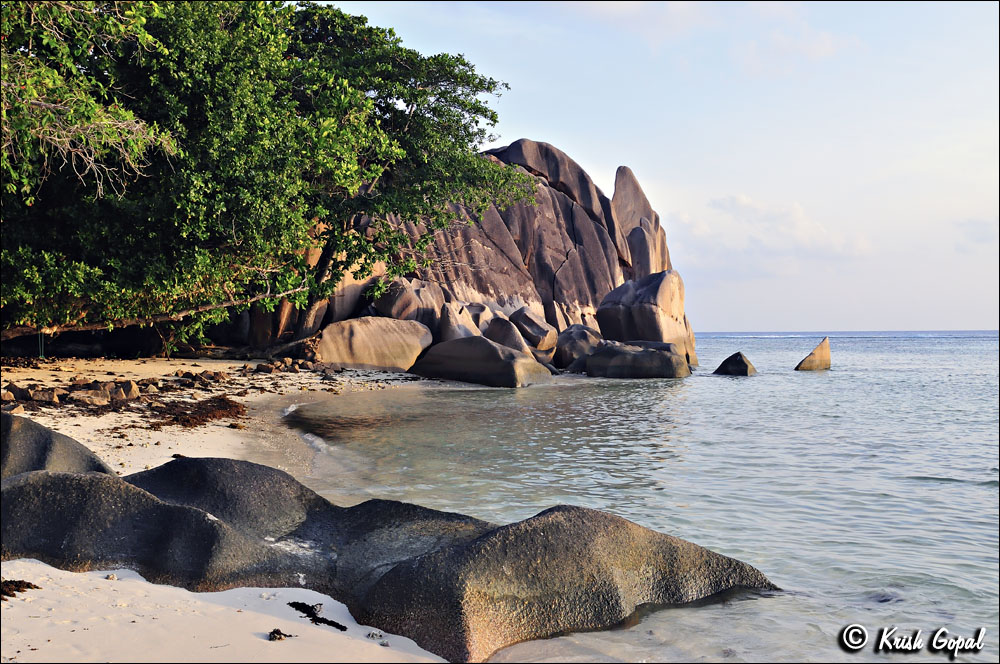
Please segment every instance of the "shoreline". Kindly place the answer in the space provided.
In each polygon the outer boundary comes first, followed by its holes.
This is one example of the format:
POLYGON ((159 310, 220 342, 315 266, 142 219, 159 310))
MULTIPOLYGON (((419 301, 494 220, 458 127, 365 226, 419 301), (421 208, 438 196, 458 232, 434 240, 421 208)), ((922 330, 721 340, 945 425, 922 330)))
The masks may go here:
MULTIPOLYGON (((33 582, 42 589, 25 591, 2 602, 2 662, 63 661, 331 661, 331 652, 344 661, 444 661, 404 637, 386 634, 380 639, 367 638, 375 630, 357 624, 341 602, 304 588, 239 588, 217 593, 195 593, 176 587, 149 583, 133 570, 106 570, 77 573, 64 571, 33 559, 16 559, 2 562, 3 578, 33 582), (286 604, 290 601, 325 604, 323 614, 349 627, 344 634, 322 625, 313 625, 286 604), (275 628, 297 637, 269 643, 266 633, 275 628)), ((415 381, 410 374, 347 370, 332 375, 318 372, 243 373, 244 362, 202 359, 158 359, 130 360, 69 358, 39 363, 37 367, 2 367, 2 382, 51 389, 67 383, 72 375, 97 380, 137 380, 161 377, 168 381, 176 371, 223 371, 230 377, 205 389, 180 389, 110 412, 67 405, 42 406, 20 414, 84 444, 122 476, 163 465, 178 454, 190 457, 227 457, 276 467, 299 477, 316 452, 295 431, 279 423, 286 406, 309 400, 309 395, 387 389, 415 381), (151 403, 182 404, 224 395, 246 407, 246 415, 218 419, 188 428, 172 424, 150 429, 151 403)))

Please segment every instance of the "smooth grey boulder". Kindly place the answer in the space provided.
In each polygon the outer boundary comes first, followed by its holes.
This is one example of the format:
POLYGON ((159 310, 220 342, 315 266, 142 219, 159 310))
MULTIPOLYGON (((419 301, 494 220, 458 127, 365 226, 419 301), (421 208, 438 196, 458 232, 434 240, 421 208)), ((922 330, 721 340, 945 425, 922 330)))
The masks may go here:
POLYGON ((717 375, 740 376, 752 376, 757 373, 756 369, 746 356, 741 352, 737 352, 725 359, 713 373, 717 375))
POLYGON ((827 370, 831 369, 831 361, 829 341, 829 337, 824 337, 824 339, 815 347, 811 353, 798 363, 794 370, 798 371, 804 371, 827 370))
POLYGON ((531 356, 501 345, 485 337, 476 336, 462 338, 437 344, 431 347, 423 357, 411 368, 411 372, 424 377, 463 381, 498 387, 520 387, 550 381, 551 374, 531 356))
POLYGON ((527 354, 532 354, 532 348, 524 339, 519 330, 510 320, 503 318, 496 317, 490 321, 483 333, 483 336, 497 343, 522 353, 527 354))
POLYGON ((691 372, 684 356, 670 351, 651 348, 644 348, 605 341, 597 350, 586 358, 586 375, 596 377, 636 379, 641 378, 681 378, 690 376, 691 372))
POLYGON ((306 563, 293 568, 287 555, 268 546, 264 541, 246 536, 219 519, 199 509, 165 502, 115 476, 101 473, 68 473, 37 471, 12 476, 2 482, 2 559, 30 557, 60 568, 75 571, 125 566, 137 570, 151 582, 178 585, 194 590, 216 590, 240 586, 297 584, 296 572, 315 573, 329 565, 324 562, 311 568, 306 563))
POLYGON ((359 601, 355 617, 364 624, 375 624, 387 630, 411 636, 422 647, 432 649, 450 661, 484 662, 492 653, 512 643, 574 631, 603 629, 623 621, 643 605, 681 604, 733 589, 777 589, 761 572, 744 563, 609 514, 581 507, 557 506, 525 520, 493 530, 473 540, 401 562, 381 577, 359 601))
POLYGON ((673 343, 681 349, 689 365, 697 366, 694 335, 684 312, 684 286, 679 274, 672 270, 666 270, 635 281, 628 281, 612 291, 605 297, 597 311, 597 318, 603 337, 608 340, 625 341, 632 339, 673 343))
POLYGON ((543 638, 569 631, 611 628, 642 606, 684 603, 734 589, 774 590, 775 586, 751 566, 603 512, 584 508, 557 506, 522 522, 501 526, 456 513, 442 512, 395 501, 371 500, 346 509, 333 505, 282 471, 249 462, 224 459, 180 458, 157 468, 123 478, 95 473, 26 472, 2 481, 1 559, 32 557, 61 568, 79 571, 112 567, 134 568, 151 581, 208 592, 239 586, 282 587, 303 585, 345 602, 357 621, 400 634, 453 661, 481 661, 500 648, 531 638, 543 638))
POLYGON ((438 332, 442 307, 446 300, 445 293, 438 284, 417 280, 397 279, 391 283, 386 292, 374 301, 373 305, 378 314, 385 317, 401 320, 413 320, 422 323, 436 336, 438 332))
POLYGON ((315 360, 319 362, 334 363, 346 368, 407 371, 432 341, 431 331, 423 324, 414 320, 402 320, 373 316, 367 316, 333 323, 324 328, 315 351, 315 360))
POLYGON ((569 326, 558 335, 553 364, 557 367, 566 368, 579 358, 587 356, 596 349, 602 340, 600 333, 593 329, 583 325, 575 324, 569 326))
POLYGON ((26 418, 3 413, 0 418, 0 480, 25 472, 40 470, 75 472, 95 472, 115 475, 114 471, 86 447, 73 439, 26 418))
POLYGON ((455 302, 446 302, 442 307, 439 332, 439 341, 449 341, 455 339, 472 336, 479 336, 481 332, 478 325, 474 320, 467 309, 462 304, 455 302))
POLYGON ((509 315, 509 319, 518 329, 527 343, 540 351, 545 351, 555 347, 558 336, 558 331, 541 317, 527 307, 523 307, 509 315))

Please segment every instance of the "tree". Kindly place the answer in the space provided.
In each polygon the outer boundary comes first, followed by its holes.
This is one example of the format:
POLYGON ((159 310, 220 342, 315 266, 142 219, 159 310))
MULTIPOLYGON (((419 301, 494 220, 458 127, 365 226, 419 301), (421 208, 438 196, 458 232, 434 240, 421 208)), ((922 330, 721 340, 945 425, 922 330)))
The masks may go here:
POLYGON ((97 195, 103 194, 105 185, 120 191, 129 179, 141 174, 148 152, 155 147, 170 153, 173 147, 168 134, 136 117, 134 113, 114 103, 110 90, 93 76, 94 53, 102 54, 115 42, 132 41, 145 51, 161 48, 143 27, 148 17, 159 15, 159 8, 152 2, 41 2, 29 1, 3 4, 0 37, 2 44, 2 165, 5 192, 17 195, 24 204, 32 205, 36 190, 54 169, 69 167, 81 181, 93 181, 97 195))
POLYGON ((9 207, 4 193, 3 302, 4 337, 37 330, 93 329, 176 320, 181 341, 255 301, 272 308, 284 297, 301 307, 325 297, 348 268, 362 273, 378 260, 390 263, 390 275, 405 271, 413 261, 399 250, 407 240, 392 223, 392 214, 426 218, 432 227, 449 222, 448 200, 481 209, 491 200, 507 201, 527 194, 515 172, 476 155, 476 149, 497 116, 476 96, 495 93, 501 84, 477 75, 464 58, 452 56, 424 57, 401 46, 393 34, 331 8, 270 2, 202 2, 168 4, 142 26, 157 48, 146 51, 141 40, 117 41, 92 54, 87 73, 114 104, 174 138, 176 154, 151 153, 142 178, 115 197, 100 197, 93 187, 64 171, 53 172, 38 191, 36 204, 9 207), (310 266, 309 251, 319 249, 320 262, 310 266))
MULTIPOLYGON (((390 135, 402 151, 384 166, 384 173, 365 184, 358 196, 330 197, 321 189, 313 192, 316 201, 328 211, 328 224, 320 235, 323 250, 314 269, 315 283, 306 312, 300 318, 297 336, 305 336, 315 329, 322 301, 348 269, 360 277, 367 276, 378 261, 386 264, 386 278, 377 284, 375 295, 385 288, 388 279, 416 270, 417 262, 411 249, 424 250, 435 232, 456 220, 455 206, 465 207, 472 218, 481 215, 491 203, 503 208, 518 201, 533 201, 531 180, 513 168, 490 161, 477 152, 499 119, 486 100, 507 88, 506 84, 477 73, 473 65, 460 55, 439 54, 428 57, 404 46, 392 30, 368 25, 364 17, 352 16, 330 7, 304 2, 295 14, 295 30, 290 52, 300 61, 311 62, 320 71, 343 77, 374 102, 369 120, 390 135), (422 220, 426 233, 413 239, 400 228, 399 220, 422 220)), ((303 98, 303 107, 322 114, 322 106, 303 98)))

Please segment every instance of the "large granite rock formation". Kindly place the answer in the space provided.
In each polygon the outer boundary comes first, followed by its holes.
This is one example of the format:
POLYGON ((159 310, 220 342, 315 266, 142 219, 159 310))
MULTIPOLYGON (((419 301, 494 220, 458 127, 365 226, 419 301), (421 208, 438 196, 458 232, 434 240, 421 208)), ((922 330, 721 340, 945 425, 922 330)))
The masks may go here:
POLYGON ((69 437, 54 431, 27 418, 3 413, 0 417, 0 480, 30 470, 64 471, 80 473, 95 472, 114 475, 114 471, 86 447, 69 437))
POLYGON ((684 284, 679 274, 671 270, 650 275, 637 281, 628 281, 607 294, 597 311, 597 318, 603 338, 616 341, 645 340, 672 343, 679 347, 690 365, 697 366, 694 334, 684 312, 684 284))
MULTIPOLYGON (((453 208, 459 220, 448 229, 437 232, 427 252, 430 267, 418 270, 423 289, 436 284, 442 293, 410 294, 408 284, 397 285, 374 305, 381 315, 420 320, 434 332, 437 341, 440 306, 446 301, 480 304, 508 315, 525 306, 559 331, 574 323, 598 328, 597 309, 606 295, 629 278, 634 280, 672 269, 664 231, 635 176, 626 166, 618 170, 613 199, 609 199, 574 160, 550 144, 522 139, 508 146, 488 152, 489 157, 524 169, 535 178, 535 206, 520 204, 502 211, 491 206, 480 219, 471 220, 460 207, 453 208)), ((414 237, 424 229, 419 224, 396 219, 414 237)), ((683 291, 672 306, 683 314, 683 291)), ((651 340, 663 340, 665 333, 657 332, 651 340)))
POLYGON ((483 661, 499 648, 524 640, 584 629, 606 629, 620 623, 642 605, 680 604, 734 589, 776 589, 761 572, 746 564, 594 509, 560 506, 507 526, 394 501, 372 500, 346 509, 333 505, 281 471, 247 462, 224 459, 180 458, 156 469, 124 477, 94 473, 23 472, 3 480, 0 558, 33 557, 63 569, 82 570, 118 567, 134 568, 151 581, 207 591, 247 585, 278 587, 301 584, 345 602, 358 621, 407 636, 422 646, 453 661, 483 661))
POLYGON ((414 320, 402 320, 371 316, 367 316, 330 324, 323 330, 315 351, 315 360, 322 362, 335 363, 348 368, 405 371, 411 367, 420 355, 432 342, 431 332, 425 325, 414 320))
POLYGON ((811 352, 811 353, 798 363, 795 368, 796 371, 828 370, 831 366, 831 359, 829 341, 829 336, 824 338, 811 352))
POLYGON ((550 371, 537 362, 533 356, 514 350, 482 336, 470 336, 436 344, 411 368, 411 372, 424 377, 471 382, 496 387, 519 387, 548 382, 551 377, 550 371))

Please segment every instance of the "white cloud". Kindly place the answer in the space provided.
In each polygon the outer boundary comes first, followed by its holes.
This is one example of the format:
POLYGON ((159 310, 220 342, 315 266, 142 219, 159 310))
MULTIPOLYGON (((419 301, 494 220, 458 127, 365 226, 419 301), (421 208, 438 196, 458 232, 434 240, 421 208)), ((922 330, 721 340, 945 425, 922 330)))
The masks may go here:
POLYGON ((707 3, 675 1, 664 2, 598 1, 579 2, 573 6, 598 19, 639 35, 652 49, 657 50, 667 41, 695 30, 712 22, 712 5, 707 3))
POLYGON ((791 277, 810 272, 810 263, 853 260, 871 252, 870 244, 864 235, 849 235, 832 230, 808 215, 803 206, 797 203, 783 204, 763 203, 741 193, 708 200, 703 210, 694 213, 676 212, 667 215, 666 224, 667 239, 673 255, 683 256, 682 264, 693 268, 713 281, 772 276, 791 277))

